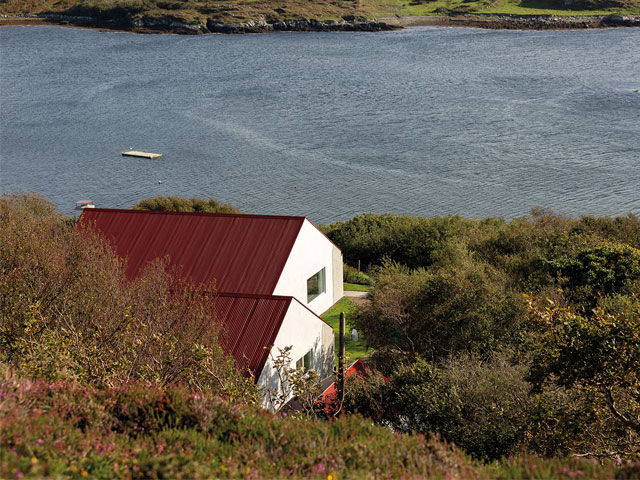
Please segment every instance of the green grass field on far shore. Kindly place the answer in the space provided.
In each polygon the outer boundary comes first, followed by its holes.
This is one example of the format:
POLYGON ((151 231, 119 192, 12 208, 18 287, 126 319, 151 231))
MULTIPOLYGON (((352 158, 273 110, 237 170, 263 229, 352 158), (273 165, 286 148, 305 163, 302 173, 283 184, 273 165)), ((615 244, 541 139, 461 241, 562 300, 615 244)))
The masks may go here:
POLYGON ((361 0, 353 1, 343 0, 327 1, 289 0, 285 3, 266 0, 223 0, 218 3, 201 2, 196 0, 146 0, 142 2, 130 2, 122 0, 7 0, 0 3, 0 15, 55 14, 76 15, 127 23, 144 17, 170 19, 194 25, 206 25, 207 20, 224 23, 235 23, 262 20, 273 22, 295 19, 339 20, 345 18, 371 18, 397 16, 490 15, 531 15, 586 16, 617 14, 640 14, 640 0, 624 0, 616 5, 610 0, 579 0, 572 10, 564 7, 561 0, 361 0))
POLYGON ((367 348, 366 340, 360 335, 358 341, 353 341, 350 334, 353 327, 349 323, 350 316, 355 311, 355 305, 349 298, 343 298, 321 317, 334 328, 335 339, 335 347, 337 353, 339 346, 339 325, 340 313, 344 311, 346 318, 346 332, 345 341, 346 363, 348 365, 360 358, 373 352, 372 348, 367 348))
POLYGON ((623 8, 582 8, 569 9, 560 7, 558 2, 551 0, 497 0, 493 1, 485 0, 441 0, 423 1, 401 0, 362 0, 368 10, 372 11, 374 15, 380 17, 392 15, 405 16, 457 15, 461 14, 482 15, 542 15, 565 16, 589 16, 606 15, 615 13, 634 14, 640 14, 640 2, 630 2, 623 8))

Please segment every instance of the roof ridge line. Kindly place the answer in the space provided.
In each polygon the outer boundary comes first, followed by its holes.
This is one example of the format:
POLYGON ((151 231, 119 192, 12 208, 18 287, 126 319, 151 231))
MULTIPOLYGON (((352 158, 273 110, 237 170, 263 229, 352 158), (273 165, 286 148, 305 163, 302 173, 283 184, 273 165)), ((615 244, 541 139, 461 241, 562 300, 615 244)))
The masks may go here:
POLYGON ((314 312, 306 305, 294 296, 286 295, 253 294, 247 293, 221 292, 216 292, 212 295, 222 297, 234 297, 249 298, 258 299, 293 300, 299 304, 323 322, 329 326, 333 329, 330 324, 319 315, 314 312))
POLYGON ((312 311, 308 306, 303 303, 297 298, 292 296, 291 298, 297 302, 303 307, 309 311, 310 312, 327 325, 333 329, 333 327, 325 320, 319 315, 312 311))
POLYGON ((292 296, 282 295, 260 294, 245 293, 227 292, 215 292, 213 296, 230 297, 255 298, 268 299, 296 299, 292 296))
POLYGON ((234 217, 257 218, 287 219, 308 220, 307 216, 294 216, 280 215, 258 214, 232 213, 195 212, 185 212, 171 211, 149 210, 125 209, 101 208, 95 208, 91 211, 100 212, 112 212, 136 214, 154 214, 167 215, 190 216, 219 217, 234 217))

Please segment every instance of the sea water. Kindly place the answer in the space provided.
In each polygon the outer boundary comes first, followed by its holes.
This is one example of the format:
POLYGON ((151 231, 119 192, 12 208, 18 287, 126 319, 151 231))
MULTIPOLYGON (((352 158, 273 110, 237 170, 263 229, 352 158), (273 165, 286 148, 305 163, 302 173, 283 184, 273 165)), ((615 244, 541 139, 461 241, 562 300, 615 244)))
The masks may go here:
POLYGON ((142 198, 158 195, 213 197, 252 213, 304 215, 319 223, 342 220, 362 212, 391 212, 426 215, 460 214, 469 217, 526 215, 533 206, 542 206, 570 216, 640 214, 640 35, 640 28, 569 31, 508 31, 423 27, 383 33, 283 33, 227 36, 138 35, 56 27, 1 27, 0 32, 0 192, 34 191, 54 201, 64 213, 72 213, 76 200, 92 199, 98 207, 129 208, 142 198), (129 148, 164 154, 160 159, 150 160, 120 156, 129 148))

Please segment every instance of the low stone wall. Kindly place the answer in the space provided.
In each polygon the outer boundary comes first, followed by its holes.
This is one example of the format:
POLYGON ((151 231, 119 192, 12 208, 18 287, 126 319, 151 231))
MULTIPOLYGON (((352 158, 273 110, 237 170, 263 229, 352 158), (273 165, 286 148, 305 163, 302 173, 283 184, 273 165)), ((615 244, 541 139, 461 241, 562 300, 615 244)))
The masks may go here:
POLYGON ((640 16, 626 16, 618 15, 596 16, 550 16, 500 16, 492 17, 491 23, 495 23, 496 28, 549 29, 565 29, 588 28, 617 27, 625 27, 640 26, 640 16))
POLYGON ((447 26, 468 27, 492 29, 534 29, 538 30, 553 29, 572 29, 595 28, 626 27, 640 27, 640 15, 573 16, 535 15, 497 15, 493 16, 487 15, 460 15, 458 16, 417 16, 395 17, 382 17, 377 20, 399 27, 418 26, 447 26))

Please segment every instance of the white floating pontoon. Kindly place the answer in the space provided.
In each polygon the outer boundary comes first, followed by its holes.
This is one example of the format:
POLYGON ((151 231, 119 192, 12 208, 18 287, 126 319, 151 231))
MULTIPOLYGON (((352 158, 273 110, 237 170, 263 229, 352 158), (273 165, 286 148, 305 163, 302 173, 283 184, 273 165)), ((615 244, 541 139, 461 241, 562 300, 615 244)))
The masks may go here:
POLYGON ((128 156, 146 158, 153 159, 157 158, 162 157, 162 154, 156 153, 152 153, 130 150, 132 151, 128 151, 122 152, 123 157, 124 156, 128 156))

